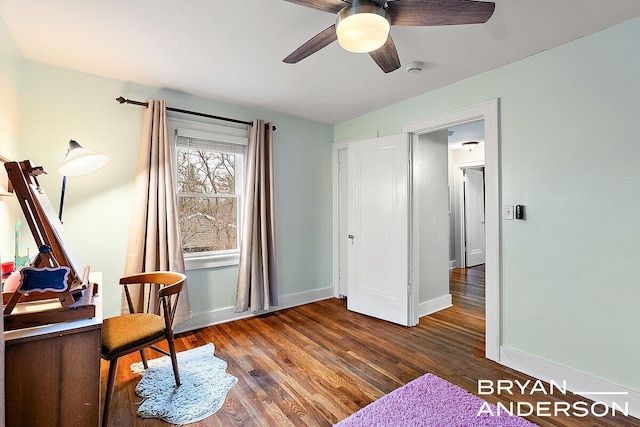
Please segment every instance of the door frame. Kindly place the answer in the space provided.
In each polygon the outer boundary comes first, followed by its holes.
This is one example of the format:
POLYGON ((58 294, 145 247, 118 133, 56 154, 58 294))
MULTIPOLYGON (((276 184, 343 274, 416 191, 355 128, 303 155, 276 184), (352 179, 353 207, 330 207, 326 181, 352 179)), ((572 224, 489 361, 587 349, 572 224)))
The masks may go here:
MULTIPOLYGON (((478 120, 484 120, 485 132, 485 156, 486 240, 485 288, 485 357, 494 361, 500 361, 500 320, 501 316, 500 295, 501 284, 500 271, 500 187, 499 140, 499 99, 493 99, 486 102, 402 124, 400 132, 416 135, 432 132, 478 120)), ((412 276, 412 282, 416 283, 416 278, 412 276)))
POLYGON ((460 230, 459 237, 459 251, 455 254, 462 268, 466 268, 466 224, 465 211, 466 207, 465 194, 465 169, 481 167, 485 167, 485 160, 477 160, 479 161, 463 162, 459 162, 454 164, 458 185, 456 191, 458 195, 458 207, 460 212, 456 212, 458 219, 460 230))
POLYGON ((341 298, 339 286, 340 276, 340 261, 339 257, 340 253, 339 218, 338 211, 340 197, 338 177, 339 161, 339 151, 343 149, 347 149, 349 143, 366 139, 377 138, 379 134, 378 131, 339 141, 332 144, 332 189, 333 235, 332 243, 333 249, 332 256, 333 260, 332 277, 335 298, 341 298))
MULTIPOLYGON (((467 199, 468 193, 468 185, 467 172, 471 170, 482 173, 482 195, 484 199, 484 166, 481 171, 474 167, 463 167, 461 170, 463 174, 462 191, 462 198, 461 202, 462 207, 461 228, 461 237, 463 245, 463 264, 464 268, 468 268, 468 257, 467 255, 469 250, 468 221, 467 199)), ((484 210, 484 200, 483 201, 483 224, 485 215, 484 210)), ((485 252, 485 258, 486 256, 486 251, 483 247, 483 252, 485 252)), ((479 263, 474 265, 485 264, 483 263, 479 263)))

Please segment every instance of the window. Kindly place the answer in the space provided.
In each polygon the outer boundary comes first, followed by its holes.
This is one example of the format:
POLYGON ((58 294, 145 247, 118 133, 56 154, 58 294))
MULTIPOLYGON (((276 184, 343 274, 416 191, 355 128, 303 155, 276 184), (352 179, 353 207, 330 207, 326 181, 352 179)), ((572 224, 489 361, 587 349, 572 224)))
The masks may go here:
POLYGON ((183 250, 187 269, 195 269, 237 264, 239 251, 243 180, 244 176, 244 157, 247 141, 247 130, 211 125, 174 119, 169 121, 170 130, 175 139, 175 150, 176 186, 180 228, 183 250))

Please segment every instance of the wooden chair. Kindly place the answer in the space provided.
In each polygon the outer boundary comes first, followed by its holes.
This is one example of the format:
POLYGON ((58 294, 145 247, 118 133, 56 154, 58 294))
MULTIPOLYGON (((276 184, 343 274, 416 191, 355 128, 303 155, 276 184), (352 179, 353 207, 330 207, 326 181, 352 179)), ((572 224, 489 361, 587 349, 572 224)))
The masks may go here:
POLYGON ((109 406, 112 397, 117 366, 118 358, 139 350, 144 368, 148 368, 144 349, 149 348, 171 357, 176 386, 180 386, 180 380, 174 343, 174 338, 172 326, 179 295, 184 285, 186 277, 183 273, 163 271, 155 271, 130 275, 121 278, 119 283, 123 285, 130 313, 110 318, 103 319, 102 328, 102 344, 101 355, 103 359, 110 361, 103 414, 102 425, 107 426, 109 406), (145 312, 136 314, 127 285, 133 284, 156 284, 160 286, 156 313, 145 312), (152 344, 167 339, 169 353, 152 344), (159 314, 162 306, 162 315, 159 314))

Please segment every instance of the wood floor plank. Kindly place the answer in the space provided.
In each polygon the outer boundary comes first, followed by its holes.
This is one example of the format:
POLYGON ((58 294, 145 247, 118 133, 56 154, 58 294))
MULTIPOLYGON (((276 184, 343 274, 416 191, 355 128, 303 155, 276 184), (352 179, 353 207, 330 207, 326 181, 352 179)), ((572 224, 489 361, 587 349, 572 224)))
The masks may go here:
MULTIPOLYGON (((345 300, 331 299, 250 318, 209 327, 177 336, 176 346, 179 352, 214 342, 216 356, 228 362, 228 372, 237 377, 239 381, 230 391, 223 407, 215 415, 189 426, 206 427, 237 426, 300 426, 319 427, 330 426, 391 391, 428 372, 433 373, 473 393, 477 393, 477 379, 499 380, 503 379, 536 380, 484 358, 484 267, 452 270, 450 280, 453 307, 420 319, 419 326, 407 328, 347 311, 345 300)), ((131 355, 121 359, 118 369, 111 416, 112 426, 153 427, 167 426, 163 421, 136 417, 136 410, 139 400, 133 391, 140 377, 130 372, 129 365, 139 360, 139 355, 131 355)), ((640 427, 640 419, 610 415, 606 417, 544 417, 532 416, 527 418, 543 427, 557 426, 640 427)), ((558 401, 571 403, 584 400, 579 396, 505 395, 484 397, 491 403, 558 401)), ((105 388, 107 365, 103 362, 102 370, 103 392, 105 388)))

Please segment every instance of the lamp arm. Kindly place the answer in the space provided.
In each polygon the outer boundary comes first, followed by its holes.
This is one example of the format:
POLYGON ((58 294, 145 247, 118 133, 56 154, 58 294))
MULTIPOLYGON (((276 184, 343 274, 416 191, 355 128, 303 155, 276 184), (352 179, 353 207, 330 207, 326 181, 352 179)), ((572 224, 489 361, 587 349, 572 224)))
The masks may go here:
POLYGON ((67 178, 64 174, 63 177, 61 191, 61 195, 59 207, 59 219, 62 224, 62 217, 65 194, 66 186, 66 180, 67 178))

